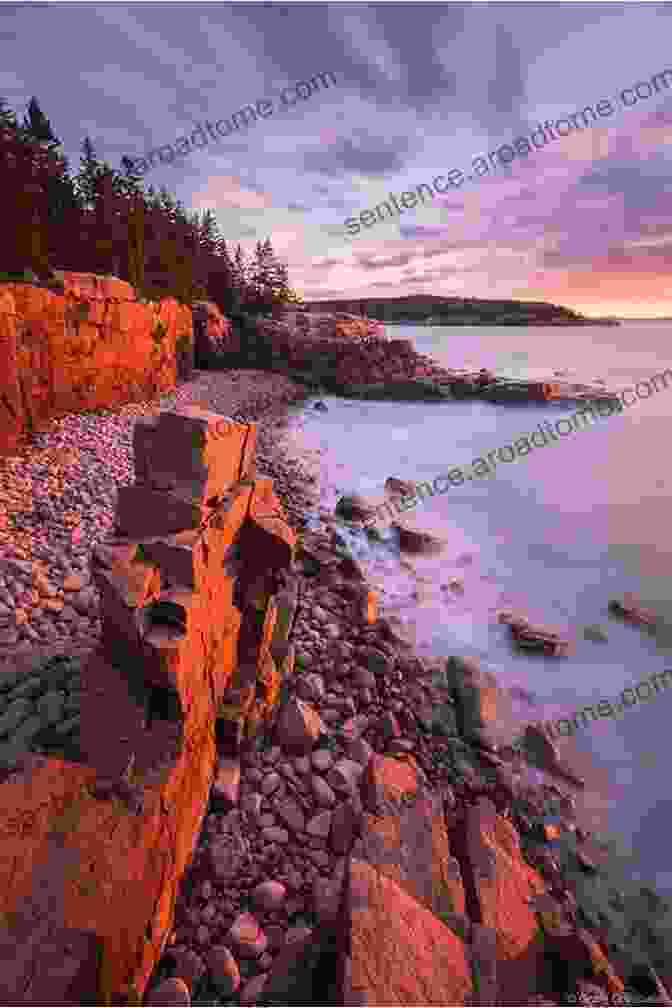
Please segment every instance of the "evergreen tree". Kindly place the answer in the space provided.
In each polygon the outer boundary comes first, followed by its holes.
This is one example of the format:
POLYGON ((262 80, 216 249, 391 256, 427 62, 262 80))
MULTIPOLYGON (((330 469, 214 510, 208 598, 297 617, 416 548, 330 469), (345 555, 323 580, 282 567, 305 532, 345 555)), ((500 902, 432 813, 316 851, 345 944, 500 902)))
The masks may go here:
POLYGON ((16 118, 16 114, 10 109, 6 100, 0 96, 0 134, 7 139, 14 138, 18 136, 19 129, 16 118))
POLYGON ((144 288, 145 280, 145 208, 144 202, 138 193, 130 199, 128 218, 128 265, 129 281, 137 291, 141 294, 144 288))
POLYGON ((82 154, 79 171, 76 177, 76 186, 84 201, 86 209, 92 209, 95 203, 97 180, 102 170, 102 166, 96 157, 92 142, 87 135, 82 144, 82 154))
POLYGON ((248 268, 243 251, 239 243, 234 254, 233 265, 233 284, 234 290, 238 297, 241 307, 245 307, 247 303, 251 300, 248 282, 248 268))
POLYGON ((122 212, 122 199, 116 191, 115 176, 109 166, 103 166, 95 177, 93 219, 96 272, 121 276, 122 246, 127 251, 127 228, 126 213, 122 212))
POLYGON ((124 170, 121 176, 122 184, 122 191, 132 194, 142 191, 143 175, 135 170, 133 160, 126 155, 122 156, 122 166, 124 170))
POLYGON ((61 142, 54 133, 49 120, 41 110, 37 99, 33 96, 30 100, 22 125, 22 133, 25 138, 45 146, 49 149, 61 146, 61 142))
POLYGON ((211 266, 208 284, 209 297, 214 301, 225 315, 232 315, 238 313, 241 307, 239 294, 235 287, 234 280, 234 266, 225 241, 222 237, 216 242, 215 256, 211 266))
POLYGON ((79 170, 72 176, 59 139, 35 96, 30 99, 21 126, 5 99, 0 98, 0 217, 3 240, 0 244, 0 270, 14 274, 30 270, 48 279, 50 268, 111 273, 129 280, 138 290, 154 298, 172 295, 187 303, 196 298, 213 300, 254 339, 254 326, 248 315, 268 312, 293 295, 289 287, 286 266, 278 261, 269 239, 258 243, 251 258, 247 258, 239 244, 233 255, 219 232, 214 211, 191 212, 163 186, 158 193, 135 172, 131 158, 123 158, 121 172, 98 160, 90 137, 83 138, 79 170))

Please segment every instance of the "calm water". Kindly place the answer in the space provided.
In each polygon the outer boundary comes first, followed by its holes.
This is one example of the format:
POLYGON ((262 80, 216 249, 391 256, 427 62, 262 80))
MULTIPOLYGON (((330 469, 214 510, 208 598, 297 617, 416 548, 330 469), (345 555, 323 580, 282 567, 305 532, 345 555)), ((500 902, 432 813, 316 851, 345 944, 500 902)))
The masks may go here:
MULTIPOLYGON (((440 556, 411 560, 401 567, 385 549, 365 558, 387 608, 425 654, 475 654, 496 673, 503 686, 519 685, 535 694, 535 707, 517 701, 515 716, 524 721, 572 715, 580 707, 617 696, 622 689, 672 665, 668 641, 672 643, 672 536, 669 525, 672 480, 665 465, 672 435, 672 385, 620 414, 497 468, 495 477, 454 488, 406 513, 410 521, 441 536, 446 545, 440 556), (567 660, 529 657, 512 652, 506 629, 496 623, 495 610, 507 605, 567 633, 576 646, 567 660), (663 620, 663 632, 654 638, 608 617, 608 599, 631 590, 663 620), (586 641, 581 631, 588 624, 598 624, 607 632, 608 643, 586 641), (461 578, 465 591, 458 595, 446 585, 450 577, 461 578)), ((534 430, 540 422, 571 414, 573 407, 488 404, 476 401, 435 404, 360 403, 325 397, 329 413, 307 411, 296 423, 296 437, 319 458, 324 506, 332 507, 340 494, 354 490, 378 498, 388 475, 428 482, 455 465, 464 465, 534 430)), ((672 893, 672 867, 666 831, 672 820, 668 766, 672 739, 668 727, 672 704, 672 688, 639 705, 618 720, 602 719, 575 737, 581 771, 591 784, 579 805, 592 828, 609 831, 630 854, 632 876, 672 893)), ((623 388, 672 366, 672 341, 669 323, 625 323, 620 328, 390 327, 392 336, 413 339, 416 349, 451 367, 487 367, 501 374, 536 375, 561 370, 581 381, 604 380, 609 387, 623 388)))

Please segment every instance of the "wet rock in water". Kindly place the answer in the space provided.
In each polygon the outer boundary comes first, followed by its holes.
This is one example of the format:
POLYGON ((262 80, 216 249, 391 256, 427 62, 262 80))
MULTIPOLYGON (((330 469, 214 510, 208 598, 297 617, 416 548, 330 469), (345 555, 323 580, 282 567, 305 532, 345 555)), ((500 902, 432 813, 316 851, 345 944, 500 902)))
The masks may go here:
POLYGON ((534 725, 527 725, 523 737, 523 745, 528 756, 534 764, 545 770, 563 777, 578 787, 585 787, 585 781, 581 778, 577 777, 563 764, 556 746, 541 727, 534 725))
POLYGON ((595 874, 599 871, 598 867, 592 859, 584 852, 577 848, 576 853, 576 858, 583 871, 590 874, 595 874))
POLYGON ((508 689, 512 697, 523 700, 525 702, 530 705, 535 705, 535 694, 522 687, 514 685, 508 689))
POLYGON ((542 653, 548 656, 564 657, 568 654, 570 647, 570 642, 562 637, 559 632, 546 628, 532 625, 526 618, 507 611, 501 611, 498 617, 499 622, 508 625, 512 636, 519 649, 533 652, 542 653))
POLYGON ((318 400, 314 405, 314 409, 322 411, 326 411, 329 409, 328 408, 324 402, 320 400, 318 400))
POLYGON ((607 635, 598 625, 589 625, 584 628, 583 633, 584 639, 597 643, 607 643, 608 639, 607 635))
POLYGON ((395 520, 392 524, 392 528, 395 529, 399 537, 399 547, 400 551, 412 554, 430 554, 435 553, 441 550, 444 544, 432 534, 414 528, 408 524, 395 520))
MULTIPOLYGON (((465 740, 475 742, 492 750, 496 750, 499 736, 498 715, 498 706, 501 700, 500 692, 495 675, 491 672, 482 668, 478 659, 468 656, 451 656, 446 663, 446 685, 455 692, 455 711, 457 731, 465 740)), ((449 711, 441 708, 443 722, 452 732, 452 717, 449 711)))
POLYGON ((415 484, 411 482, 398 479, 399 478, 389 477, 385 483, 385 489, 389 494, 394 495, 408 496, 414 494, 416 489, 415 484))
POLYGON ((341 497, 337 503, 335 509, 335 514, 349 521, 365 521, 375 517, 375 509, 372 504, 360 495, 354 494, 341 497))
POLYGON ((627 593, 622 600, 614 599, 609 602, 609 611, 612 615, 616 615, 636 625, 655 628, 655 617, 651 610, 646 609, 642 607, 632 594, 627 593))

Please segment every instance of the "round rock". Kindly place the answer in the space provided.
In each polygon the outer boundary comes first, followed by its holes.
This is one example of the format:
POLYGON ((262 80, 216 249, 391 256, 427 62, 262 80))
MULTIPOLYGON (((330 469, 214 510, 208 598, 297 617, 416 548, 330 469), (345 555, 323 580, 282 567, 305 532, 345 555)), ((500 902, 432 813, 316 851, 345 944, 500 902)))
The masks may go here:
POLYGON ((242 958, 249 959, 256 959, 266 951, 268 942, 266 937, 255 918, 246 911, 237 916, 226 937, 227 943, 235 954, 242 958))
POLYGON ((255 887, 251 895, 253 905, 257 909, 267 911, 274 911, 280 909, 284 903, 286 896, 286 888, 282 883, 272 880, 268 880, 255 887))
POLYGON ((191 1000, 188 988, 184 981, 178 977, 172 977, 164 980, 151 991, 145 1003, 148 1005, 191 1005, 191 1000))
POLYGON ((336 797, 335 793, 326 781, 317 775, 312 775, 311 780, 311 788, 316 801, 320 806, 331 807, 336 803, 336 797))
POLYGON ((225 998, 231 997, 240 987, 241 978, 238 965, 230 949, 222 945, 212 946, 208 954, 207 962, 212 982, 220 995, 225 998))

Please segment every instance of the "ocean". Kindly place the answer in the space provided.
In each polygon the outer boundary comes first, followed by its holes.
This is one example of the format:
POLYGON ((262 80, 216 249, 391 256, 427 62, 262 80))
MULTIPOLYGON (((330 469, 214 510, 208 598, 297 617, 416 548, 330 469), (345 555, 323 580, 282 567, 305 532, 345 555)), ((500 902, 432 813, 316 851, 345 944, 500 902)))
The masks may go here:
MULTIPOLYGON (((371 549, 354 537, 350 547, 361 556, 389 616, 416 644, 419 652, 432 656, 475 655, 496 674, 502 687, 518 687, 532 696, 532 704, 514 690, 514 713, 520 723, 570 717, 578 708, 608 700, 672 664, 672 537, 669 526, 672 479, 666 467, 666 448, 672 440, 672 383, 619 414, 509 463, 498 463, 494 477, 457 486, 407 512, 407 520, 439 536, 446 545, 436 556, 398 558, 389 545, 371 549), (497 610, 508 607, 568 635, 574 646, 566 659, 531 656, 513 651, 506 628, 496 621, 497 610), (610 599, 631 592, 656 612, 661 628, 655 636, 617 621, 606 611, 610 599), (603 628, 607 642, 584 639, 583 629, 592 624, 603 628)), ((319 465, 321 506, 332 509, 339 495, 355 491, 379 501, 387 477, 429 482, 457 465, 464 466, 536 429, 538 424, 573 414, 576 406, 522 404, 499 405, 475 400, 428 403, 357 402, 323 395, 328 411, 303 410, 291 421, 291 437, 319 465)), ((597 720, 561 746, 588 786, 576 795, 578 811, 587 827, 609 836, 627 860, 631 877, 672 896, 672 870, 667 843, 667 825, 672 822, 672 798, 667 791, 667 769, 672 741, 665 726, 672 710, 672 691, 662 691, 619 717, 597 720)), ((602 379, 610 389, 631 386, 671 367, 670 322, 627 322, 618 327, 389 327, 394 338, 410 338, 418 351, 451 368, 485 367, 503 375, 534 377, 560 370, 569 381, 586 382, 602 379)))

